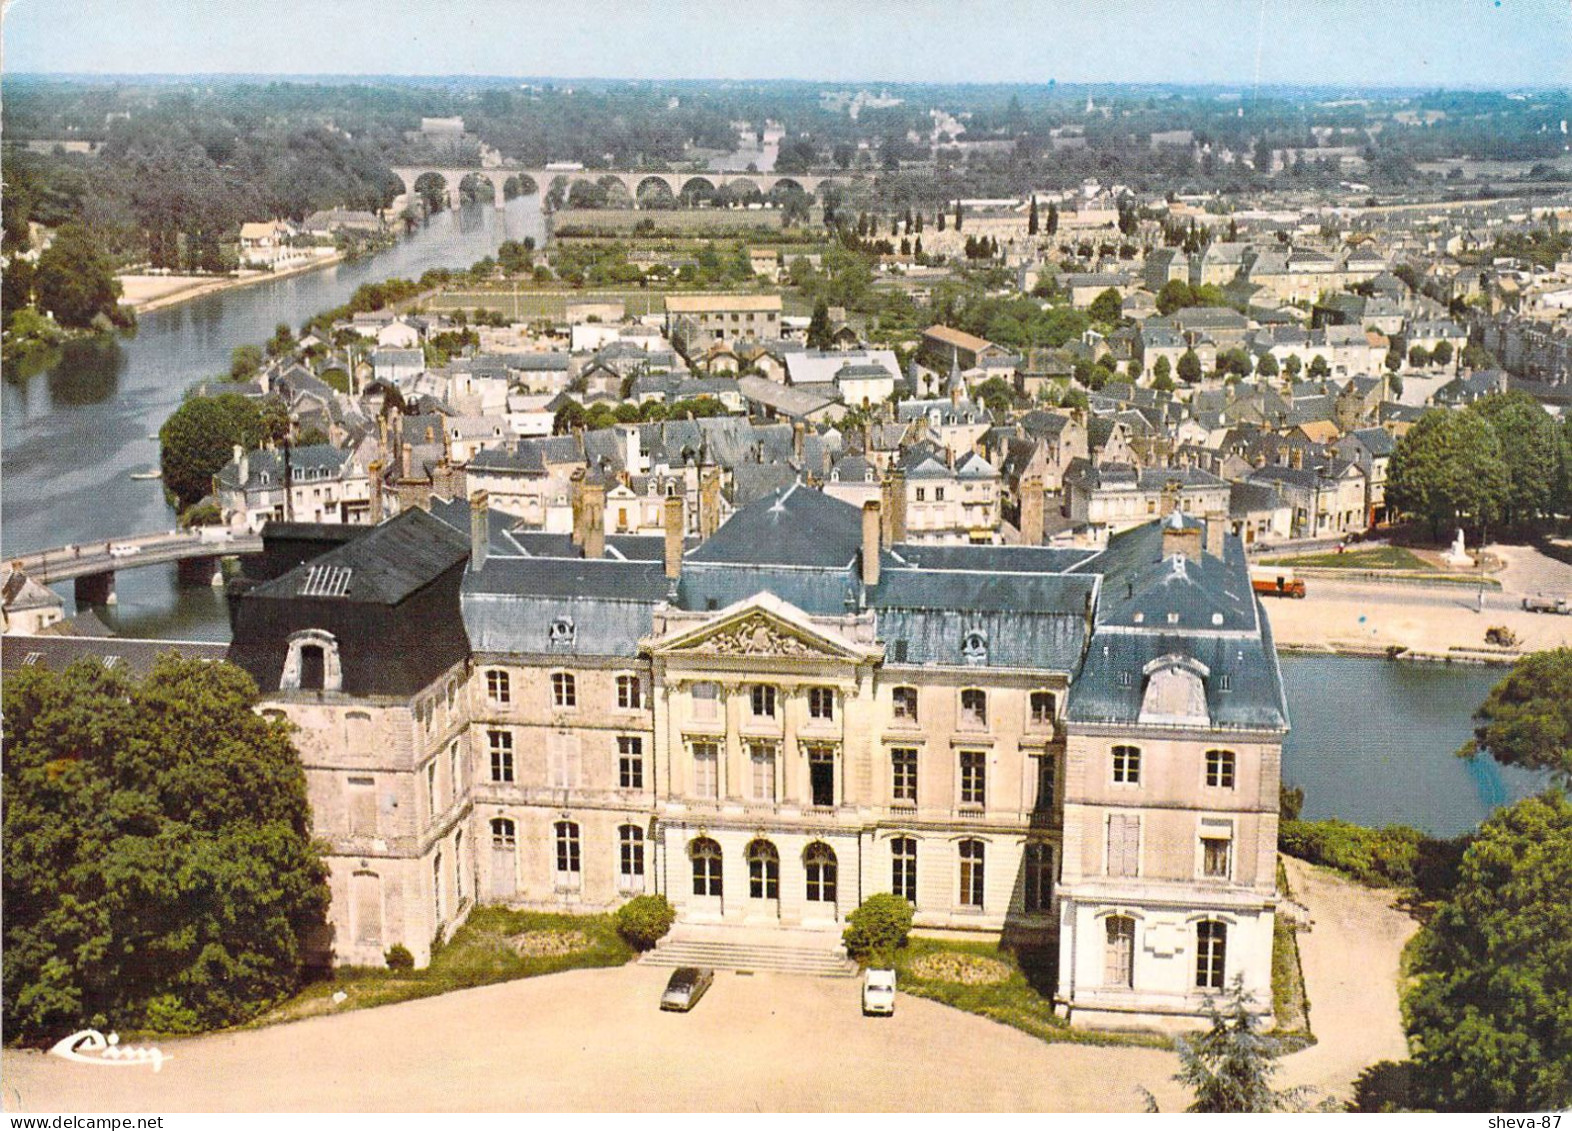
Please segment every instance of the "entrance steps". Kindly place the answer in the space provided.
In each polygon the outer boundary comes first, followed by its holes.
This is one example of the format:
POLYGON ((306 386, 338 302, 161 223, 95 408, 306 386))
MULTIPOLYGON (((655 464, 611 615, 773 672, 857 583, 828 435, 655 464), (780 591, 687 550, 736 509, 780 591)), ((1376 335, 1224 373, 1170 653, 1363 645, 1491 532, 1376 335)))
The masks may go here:
POLYGON ((837 933, 720 927, 701 930, 680 927, 640 959, 641 964, 662 967, 693 966, 724 970, 770 972, 823 977, 851 977, 857 973, 858 966, 845 955, 837 933))

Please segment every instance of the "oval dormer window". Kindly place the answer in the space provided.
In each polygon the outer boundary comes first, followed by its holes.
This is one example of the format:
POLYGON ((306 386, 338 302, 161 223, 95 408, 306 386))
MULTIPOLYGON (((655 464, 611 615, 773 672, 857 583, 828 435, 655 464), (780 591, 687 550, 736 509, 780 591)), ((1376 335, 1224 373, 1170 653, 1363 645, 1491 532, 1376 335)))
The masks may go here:
POLYGON ((551 645, 569 647, 573 645, 575 638, 575 626, 571 617, 561 616, 552 620, 549 627, 549 641, 551 645))
POLYGON ((986 664, 988 655, 988 642, 987 635, 979 630, 971 630, 966 633, 963 642, 963 659, 968 665, 979 666, 986 664))

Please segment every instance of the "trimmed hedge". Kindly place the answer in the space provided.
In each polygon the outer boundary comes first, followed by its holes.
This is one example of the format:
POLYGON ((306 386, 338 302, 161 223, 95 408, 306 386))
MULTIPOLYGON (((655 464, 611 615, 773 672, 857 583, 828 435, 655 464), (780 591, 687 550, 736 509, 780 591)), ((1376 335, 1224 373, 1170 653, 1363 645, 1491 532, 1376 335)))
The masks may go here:
POLYGON ((676 911, 663 895, 642 895, 633 898, 614 913, 614 921, 619 934, 634 948, 641 951, 653 948, 669 931, 675 920, 676 911))
POLYGON ((1366 885, 1412 889, 1425 898, 1434 898, 1448 890, 1469 838, 1465 836, 1449 840, 1430 837, 1411 827, 1397 825, 1373 829, 1334 819, 1314 821, 1284 820, 1279 825, 1279 848, 1283 853, 1335 869, 1366 885))

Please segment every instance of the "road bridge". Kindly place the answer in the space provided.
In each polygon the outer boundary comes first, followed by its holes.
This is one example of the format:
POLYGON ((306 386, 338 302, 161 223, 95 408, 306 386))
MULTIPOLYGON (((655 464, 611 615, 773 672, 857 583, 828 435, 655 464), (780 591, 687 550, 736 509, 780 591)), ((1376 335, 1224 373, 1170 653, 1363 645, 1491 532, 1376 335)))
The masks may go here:
POLYGON ((634 203, 651 194, 674 201, 696 190, 714 191, 727 186, 754 188, 766 196, 777 189, 796 189, 821 197, 826 187, 844 187, 864 176, 859 173, 831 174, 782 174, 739 171, 717 172, 649 172, 643 171, 545 168, 468 168, 436 165, 394 166, 391 171, 401 180, 407 193, 413 193, 417 179, 431 172, 443 178, 445 195, 450 205, 456 206, 460 199, 460 188, 465 178, 476 177, 489 183, 495 205, 504 202, 504 187, 509 178, 519 178, 525 193, 543 193, 559 183, 565 195, 576 182, 620 187, 634 203))
POLYGON ((15 556, 8 560, 12 568, 45 585, 70 580, 75 582, 75 599, 79 605, 114 604, 114 577, 119 570, 176 563, 181 583, 197 584, 221 583, 219 564, 221 558, 259 552, 264 548, 261 534, 233 532, 223 528, 208 527, 182 531, 159 532, 49 549, 15 556))

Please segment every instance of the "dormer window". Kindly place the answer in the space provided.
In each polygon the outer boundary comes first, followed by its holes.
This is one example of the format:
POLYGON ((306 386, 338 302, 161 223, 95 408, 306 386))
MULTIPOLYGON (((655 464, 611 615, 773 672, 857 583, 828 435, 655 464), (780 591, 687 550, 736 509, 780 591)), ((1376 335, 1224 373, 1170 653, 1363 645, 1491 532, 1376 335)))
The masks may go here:
POLYGON ((986 633, 979 630, 971 630, 965 634, 962 651, 964 662, 970 666, 981 666, 987 664, 988 654, 988 639, 986 633))
POLYGON ((548 632, 549 643, 553 646, 571 647, 574 643, 576 634, 574 622, 571 617, 563 616, 554 619, 550 624, 548 632))

